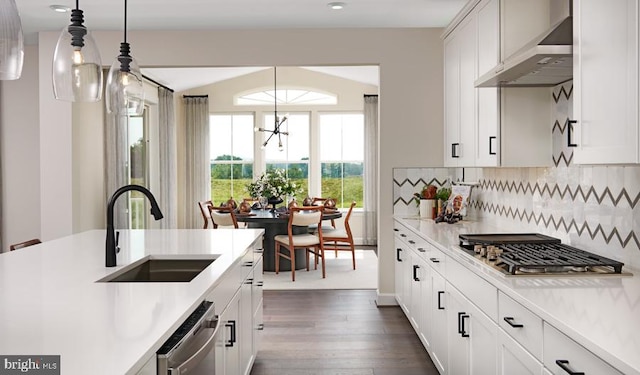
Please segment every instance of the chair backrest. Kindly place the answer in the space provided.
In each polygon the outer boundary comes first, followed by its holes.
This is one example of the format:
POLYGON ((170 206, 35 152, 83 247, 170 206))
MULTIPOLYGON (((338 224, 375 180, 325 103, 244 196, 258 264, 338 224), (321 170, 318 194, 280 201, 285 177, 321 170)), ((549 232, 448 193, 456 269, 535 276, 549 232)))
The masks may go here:
POLYGON ((10 251, 12 251, 26 247, 38 244, 42 243, 41 242, 40 240, 36 238, 37 239, 33 239, 19 243, 11 245, 10 246, 10 251))
POLYGON ((209 225, 209 221, 211 220, 211 215, 209 209, 209 207, 213 205, 212 204, 211 200, 207 200, 209 201, 199 201, 198 203, 203 219, 204 222, 203 229, 207 229, 209 225))
POLYGON ((352 235, 352 234, 349 223, 352 212, 357 203, 355 202, 357 201, 352 201, 352 202, 347 213, 345 217, 344 222, 345 229, 349 237, 353 236, 352 235))
POLYGON ((233 208, 229 206, 224 206, 218 207, 210 206, 208 207, 213 225, 214 230, 219 226, 231 226, 235 228, 238 228, 237 220, 233 208))
POLYGON ((289 209, 289 222, 290 226, 307 226, 311 225, 320 224, 322 220, 323 207, 319 206, 313 207, 312 205, 307 207, 293 207, 289 209))

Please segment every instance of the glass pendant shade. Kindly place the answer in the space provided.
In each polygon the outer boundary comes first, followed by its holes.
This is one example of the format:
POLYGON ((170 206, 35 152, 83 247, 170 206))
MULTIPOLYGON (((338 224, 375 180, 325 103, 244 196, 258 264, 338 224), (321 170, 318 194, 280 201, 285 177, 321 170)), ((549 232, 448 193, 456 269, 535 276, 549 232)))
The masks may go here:
POLYGON ((16 4, 14 0, 0 0, 0 80, 15 80, 20 78, 23 66, 24 52, 24 43, 21 22, 16 4))
POLYGON ((120 55, 112 65, 109 71, 107 79, 106 100, 107 112, 121 115, 138 116, 143 114, 145 97, 143 79, 140 69, 136 61, 133 57, 120 55), (124 68, 121 59, 128 59, 127 63, 128 67, 124 68))
POLYGON ((53 85, 54 95, 56 99, 75 102, 96 102, 102 98, 102 86, 103 78, 101 58, 95 41, 88 32, 83 37, 84 46, 76 47, 72 45, 72 35, 69 31, 69 27, 65 27, 61 33, 54 52, 53 67, 53 85))

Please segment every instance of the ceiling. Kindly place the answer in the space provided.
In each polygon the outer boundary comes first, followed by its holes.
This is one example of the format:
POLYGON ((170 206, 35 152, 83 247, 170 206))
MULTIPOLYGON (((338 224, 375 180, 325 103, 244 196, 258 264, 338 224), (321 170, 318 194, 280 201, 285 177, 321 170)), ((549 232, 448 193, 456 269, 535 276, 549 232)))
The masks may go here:
MULTIPOLYGON (((151 0, 130 0, 127 5, 127 30, 181 30, 254 29, 337 28, 383 28, 444 27, 464 5, 467 0, 342 0, 346 6, 341 10, 333 10, 327 5, 331 0, 151 0)), ((57 13, 50 9, 49 5, 62 5, 75 8, 75 0, 17 0, 26 44, 36 44, 38 31, 59 31, 70 23, 70 13, 57 13)), ((246 68, 144 69, 145 75, 177 91, 216 82, 265 68, 246 68)), ((85 24, 90 30, 123 30, 124 2, 109 0, 81 0, 80 7, 84 12, 85 24)), ((310 69, 369 84, 378 85, 378 67, 368 67, 360 69, 353 67, 310 67, 310 69)))

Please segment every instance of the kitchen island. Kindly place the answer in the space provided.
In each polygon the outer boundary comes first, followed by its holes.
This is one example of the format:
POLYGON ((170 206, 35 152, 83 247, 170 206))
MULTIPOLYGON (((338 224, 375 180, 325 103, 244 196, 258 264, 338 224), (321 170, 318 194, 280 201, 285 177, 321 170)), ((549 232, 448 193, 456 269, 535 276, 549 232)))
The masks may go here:
MULTIPOLYGON (((120 231, 119 248, 116 267, 105 268, 105 230, 83 232, 12 252, 0 254, 0 355, 60 355, 61 373, 66 375, 103 374, 133 374, 155 360, 155 352, 201 302, 208 297, 234 267, 247 259, 247 255, 262 247, 263 230, 257 229, 240 230, 142 230, 120 231), (110 283, 97 281, 147 256, 170 258, 216 258, 213 262, 190 282, 128 282, 110 283)), ((217 313, 223 307, 215 301, 217 313)))
POLYGON ((482 233, 501 233, 505 230, 480 221, 465 220, 452 225, 411 217, 396 217, 396 293, 399 303, 416 329, 441 373, 467 373, 459 368, 459 364, 468 365, 477 373, 480 368, 491 369, 481 373, 518 374, 523 373, 566 374, 567 370, 589 374, 640 374, 640 339, 636 333, 640 328, 640 272, 627 266, 623 266, 623 274, 580 276, 559 275, 537 276, 506 276, 459 247, 459 234, 482 233), (419 319, 425 314, 430 317, 429 321, 419 319), (462 352, 471 353, 468 357, 460 356, 462 352), (473 350, 484 351, 483 357, 473 350))

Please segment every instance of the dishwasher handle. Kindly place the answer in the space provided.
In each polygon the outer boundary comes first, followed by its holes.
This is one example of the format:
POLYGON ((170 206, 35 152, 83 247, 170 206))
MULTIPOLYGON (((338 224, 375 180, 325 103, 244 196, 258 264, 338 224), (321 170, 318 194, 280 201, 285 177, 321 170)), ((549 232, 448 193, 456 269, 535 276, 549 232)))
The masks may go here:
POLYGON ((187 359, 175 367, 169 368, 169 375, 181 375, 190 373, 189 369, 193 367, 192 365, 201 362, 210 353, 214 346, 216 341, 216 335, 220 326, 219 321, 219 317, 216 315, 213 319, 205 320, 203 323, 203 327, 209 329, 213 328, 211 334, 203 345, 192 355, 187 359))

